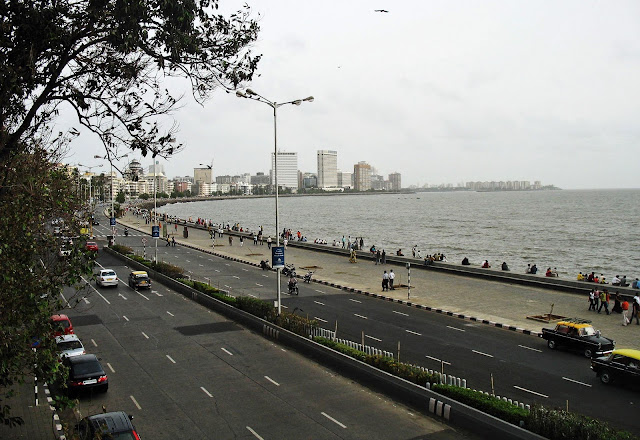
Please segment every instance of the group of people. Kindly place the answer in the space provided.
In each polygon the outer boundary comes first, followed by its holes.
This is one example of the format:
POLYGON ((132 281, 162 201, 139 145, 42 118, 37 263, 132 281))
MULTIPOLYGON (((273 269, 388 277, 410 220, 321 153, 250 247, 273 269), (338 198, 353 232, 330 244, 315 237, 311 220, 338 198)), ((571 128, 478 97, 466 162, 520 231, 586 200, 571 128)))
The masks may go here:
POLYGON ((385 270, 383 274, 382 283, 382 290, 384 291, 395 290, 394 285, 395 274, 392 269, 388 272, 385 270))
MULTIPOLYGON (((609 284, 603 274, 599 276, 593 272, 586 274, 586 271, 584 275, 581 271, 577 276, 577 281, 581 281, 592 282, 598 284, 609 284)), ((627 287, 629 286, 626 275, 620 277, 619 275, 615 275, 611 281, 611 286, 627 287)), ((637 278, 631 282, 631 288, 640 289, 640 282, 637 278)))
POLYGON ((636 325, 640 325, 640 295, 636 294, 632 300, 630 305, 626 299, 623 299, 618 291, 613 295, 614 304, 610 312, 609 305, 611 301, 611 295, 606 288, 599 291, 598 287, 590 290, 588 298, 589 304, 588 311, 593 311, 599 313, 604 309, 606 314, 617 313, 622 315, 623 326, 630 324, 635 317, 636 325))

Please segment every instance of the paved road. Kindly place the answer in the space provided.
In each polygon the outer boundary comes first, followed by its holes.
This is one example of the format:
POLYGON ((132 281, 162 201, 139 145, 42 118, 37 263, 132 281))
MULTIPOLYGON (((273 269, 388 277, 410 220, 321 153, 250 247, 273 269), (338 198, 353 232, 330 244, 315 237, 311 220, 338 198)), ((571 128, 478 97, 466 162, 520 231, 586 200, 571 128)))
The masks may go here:
MULTIPOLYGON (((574 354, 548 351, 543 340, 529 336, 378 300, 361 295, 348 294, 330 287, 313 284, 301 286, 300 297, 284 297, 283 305, 293 310, 297 307, 310 316, 318 318, 325 328, 333 329, 338 321, 338 336, 360 342, 364 331, 365 343, 396 353, 399 340, 402 360, 438 370, 443 364, 445 372, 467 378, 469 386, 491 392, 491 376, 493 376, 496 394, 529 403, 540 402, 550 406, 565 407, 568 400, 570 409, 609 420, 616 426, 640 433, 640 427, 635 417, 638 400, 638 390, 619 385, 607 387, 599 383, 590 369, 588 360, 574 354), (603 401, 610 410, 602 412, 603 401)), ((185 268, 197 279, 209 279, 221 287, 243 294, 270 300, 274 298, 275 273, 261 271, 251 266, 233 263, 184 247, 165 247, 160 243, 158 258, 176 263, 185 268)), ((515 287, 487 281, 483 283, 499 291, 506 291, 515 287)), ((120 242, 137 247, 138 237, 120 238, 120 242)), ((244 254, 255 252, 252 245, 245 244, 244 254)))
MULTIPOLYGON (((72 304, 78 301, 76 307, 68 313, 88 352, 98 354, 109 376, 110 387, 107 393, 81 396, 78 407, 81 416, 101 411, 103 404, 110 410, 124 410, 135 416, 134 422, 144 438, 245 439, 354 439, 375 438, 402 439, 435 438, 450 439, 473 438, 394 402, 332 372, 190 301, 155 282, 151 291, 134 291, 123 283, 117 288, 97 288, 92 284, 77 292, 72 289, 65 289, 65 298, 72 304)), ((98 260, 100 265, 115 269, 120 279, 125 280, 130 269, 113 257, 101 255, 98 260)), ((66 411, 64 418, 71 421, 75 416, 66 411)), ((197 266, 198 257, 194 255, 193 264, 197 266)), ((238 273, 244 273, 243 268, 235 267, 238 273)))

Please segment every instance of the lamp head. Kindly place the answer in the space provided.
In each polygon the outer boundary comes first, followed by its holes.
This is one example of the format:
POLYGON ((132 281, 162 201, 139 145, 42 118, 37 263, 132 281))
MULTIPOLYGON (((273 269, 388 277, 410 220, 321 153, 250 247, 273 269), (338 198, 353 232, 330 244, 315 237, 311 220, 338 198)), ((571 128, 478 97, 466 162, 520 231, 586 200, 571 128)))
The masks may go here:
POLYGON ((239 97, 245 98, 247 97, 242 91, 238 90, 236 92, 236 96, 239 97))
POLYGON ((247 89, 246 92, 247 95, 257 95, 253 90, 249 89, 247 89))
POLYGON ((292 105, 293 104, 297 106, 301 105, 301 102, 303 101, 299 100, 294 100, 296 101, 292 101, 292 105))
POLYGON ((312 102, 314 101, 314 97, 312 96, 310 96, 302 100, 308 102, 312 102))

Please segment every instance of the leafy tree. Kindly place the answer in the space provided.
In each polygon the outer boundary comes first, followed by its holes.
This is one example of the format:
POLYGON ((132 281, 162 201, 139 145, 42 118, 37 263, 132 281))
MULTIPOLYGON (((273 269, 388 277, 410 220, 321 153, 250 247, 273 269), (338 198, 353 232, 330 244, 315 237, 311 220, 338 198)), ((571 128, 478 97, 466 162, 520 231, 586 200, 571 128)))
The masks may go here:
MULTIPOLYGON (((140 0, 130 1, 108 0, 13 0, 0 3, 0 138, 0 162, 20 151, 34 139, 38 139, 58 113, 60 103, 69 104, 80 123, 99 136, 111 158, 118 146, 140 151, 142 155, 169 156, 182 146, 174 144, 175 127, 163 131, 158 120, 175 109, 179 99, 168 91, 161 80, 166 77, 183 77, 191 83, 194 99, 203 103, 217 86, 231 91, 243 82, 251 80, 260 58, 251 54, 250 47, 257 37, 259 26, 251 17, 248 5, 228 18, 216 14, 219 0, 140 0)), ((79 133, 73 129, 60 136, 73 137, 79 133)))
POLYGON ((149 194, 145 193, 141 194, 140 195, 139 193, 138 198, 144 200, 148 200, 151 196, 149 194))
POLYGON ((65 374, 57 360, 57 348, 54 341, 49 317, 63 308, 60 296, 63 286, 73 285, 81 280, 81 275, 90 273, 93 265, 81 244, 76 239, 70 256, 63 259, 58 257, 59 239, 53 235, 52 220, 61 218, 73 233, 79 230, 79 218, 73 215, 80 207, 74 183, 65 169, 54 168, 51 154, 41 149, 29 150, 13 156, 10 162, 0 169, 0 252, 0 272, 2 279, 0 298, 0 423, 11 425, 21 423, 20 419, 11 415, 5 399, 12 395, 15 387, 29 375, 36 373, 39 378, 51 383, 65 374), (30 347, 35 340, 40 345, 34 353, 30 347))
POLYGON ((119 191, 117 195, 115 200, 120 204, 125 203, 125 195, 123 191, 119 191))
POLYGON ((156 194, 156 198, 169 198, 169 194, 168 194, 165 192, 160 192, 156 194))

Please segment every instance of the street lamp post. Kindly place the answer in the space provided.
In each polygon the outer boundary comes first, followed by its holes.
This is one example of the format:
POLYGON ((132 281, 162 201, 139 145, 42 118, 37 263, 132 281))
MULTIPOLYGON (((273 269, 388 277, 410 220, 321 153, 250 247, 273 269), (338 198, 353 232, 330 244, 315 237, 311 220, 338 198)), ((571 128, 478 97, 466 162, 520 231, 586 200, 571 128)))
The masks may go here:
MULTIPOLYGON (((275 197, 275 229, 276 247, 279 247, 279 202, 278 198, 279 194, 277 164, 278 153, 277 148, 277 109, 282 106, 287 104, 291 104, 299 106, 302 102, 313 102, 314 98, 310 96, 306 98, 294 100, 282 103, 278 103, 267 99, 250 89, 246 89, 245 93, 241 91, 236 91, 236 96, 264 103, 273 109, 274 131, 274 175, 275 197)), ((281 315, 281 275, 280 268, 277 268, 277 314, 281 315)))
MULTIPOLYGON (((89 209, 93 217, 92 205, 91 190, 92 179, 92 177, 90 174, 89 179, 89 200, 88 198, 89 204, 89 209)), ((93 168, 99 168, 103 166, 102 164, 91 166, 87 166, 79 163, 76 165, 86 168, 88 168, 90 173, 93 168)), ((92 227, 92 223, 90 227, 91 233, 91 237, 93 237, 93 232, 92 227)))
POLYGON ((94 158, 99 159, 104 159, 109 160, 110 164, 110 195, 111 200, 110 221, 110 226, 115 229, 115 224, 111 224, 113 218, 115 220, 114 204, 113 185, 113 160, 118 160, 129 156, 125 154, 121 156, 116 156, 112 157, 108 155, 104 156, 95 155, 94 158))

